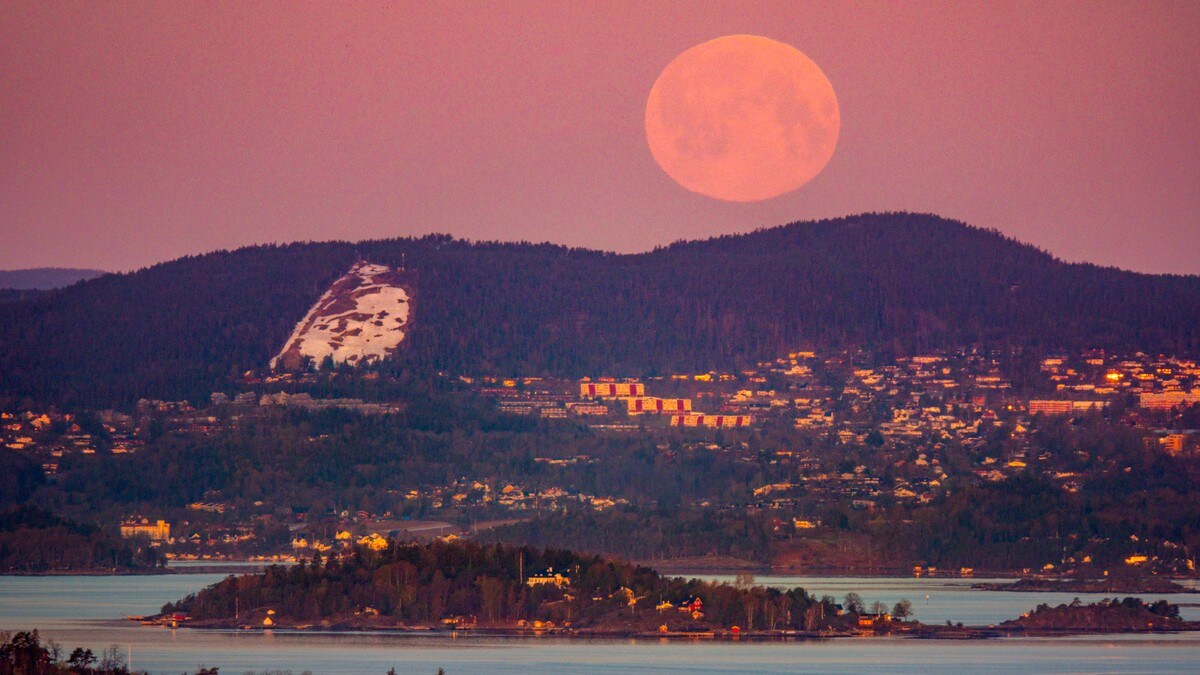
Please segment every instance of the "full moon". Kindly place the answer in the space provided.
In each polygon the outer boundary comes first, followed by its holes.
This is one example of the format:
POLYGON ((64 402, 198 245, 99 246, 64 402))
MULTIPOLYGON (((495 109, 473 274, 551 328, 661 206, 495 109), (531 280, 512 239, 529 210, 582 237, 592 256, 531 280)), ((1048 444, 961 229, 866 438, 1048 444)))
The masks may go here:
POLYGON ((668 64, 652 87, 646 107, 645 120, 648 143, 655 160, 670 177, 689 190, 721 200, 747 202, 770 199, 795 190, 819 174, 832 157, 839 136, 840 113, 833 87, 819 67, 806 55, 789 45, 760 36, 735 35, 717 38, 688 49, 668 64))

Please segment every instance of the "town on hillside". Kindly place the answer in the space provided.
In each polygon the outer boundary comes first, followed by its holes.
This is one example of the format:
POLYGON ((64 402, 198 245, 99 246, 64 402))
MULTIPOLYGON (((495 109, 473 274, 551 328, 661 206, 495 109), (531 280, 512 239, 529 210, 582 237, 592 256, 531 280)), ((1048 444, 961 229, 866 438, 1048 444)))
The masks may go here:
MULTIPOLYGON (((169 557, 295 559, 354 544, 377 545, 388 537, 534 537, 530 523, 546 517, 595 518, 619 530, 622 514, 651 512, 665 504, 719 520, 752 516, 763 534, 680 544, 685 550, 651 546, 618 551, 631 557, 723 556, 800 569, 908 570, 938 573, 938 556, 925 552, 889 556, 886 545, 858 537, 883 519, 911 520, 924 506, 952 500, 957 493, 1029 478, 1082 498, 1089 482, 1132 471, 1135 457, 1193 462, 1200 451, 1200 367, 1191 360, 1162 355, 1087 352, 1036 356, 968 350, 888 358, 858 350, 827 354, 800 350, 740 371, 667 374, 634 378, 598 374, 580 379, 442 375, 438 388, 466 404, 480 422, 475 440, 420 437, 389 447, 389 425, 438 427, 424 405, 370 369, 245 373, 237 390, 213 392, 207 401, 140 400, 133 410, 10 409, 0 413, 0 444, 28 459, 42 474, 28 479, 29 489, 84 494, 123 536, 147 540, 169 557), (169 488, 137 484, 156 477, 134 473, 122 494, 99 494, 92 481, 141 461, 170 466, 171 458, 222 444, 252 443, 249 433, 275 435, 267 462, 284 453, 306 452, 312 473, 246 489, 231 490, 226 469, 204 470, 169 488), (402 470, 381 475, 361 461, 330 467, 318 460, 367 439, 402 470), (679 484, 643 489, 625 473, 664 470, 679 484), (1089 442, 1116 429, 1125 445, 1116 449, 1089 442)), ((1172 574, 1194 573, 1196 550, 1188 542, 1115 531, 1058 532, 1071 541, 1026 552, 1002 564, 1006 570, 1050 574, 1096 565, 1172 574)), ((971 573, 976 566, 947 552, 940 572, 971 573)))

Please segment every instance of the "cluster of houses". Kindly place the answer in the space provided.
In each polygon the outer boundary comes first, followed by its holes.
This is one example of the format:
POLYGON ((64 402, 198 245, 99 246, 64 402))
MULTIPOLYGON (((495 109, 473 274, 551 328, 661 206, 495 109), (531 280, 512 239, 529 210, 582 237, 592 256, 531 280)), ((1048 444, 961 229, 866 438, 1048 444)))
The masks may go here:
MULTIPOLYGON (((1039 366, 1046 378, 1037 395, 1014 391, 1000 357, 976 353, 937 354, 898 358, 890 363, 868 367, 856 366, 845 355, 822 359, 811 352, 799 352, 760 367, 757 375, 793 383, 790 400, 778 394, 769 398, 769 406, 779 414, 791 416, 796 428, 835 435, 842 446, 864 445, 870 439, 922 445, 936 452, 938 443, 981 445, 984 432, 1008 424, 1019 447, 1033 415, 1085 415, 1122 401, 1147 412, 1200 402, 1200 370, 1193 361, 1171 357, 1109 355, 1093 351, 1070 356, 1045 358, 1039 366), (831 373, 841 380, 840 387, 828 387, 831 373), (823 370, 825 386, 818 385, 815 370, 823 370)), ((1195 449, 1200 436, 1195 431, 1161 432, 1148 419, 1131 414, 1129 424, 1159 433, 1163 447, 1177 453, 1195 449)), ((1018 451, 986 461, 986 474, 993 479, 1024 467, 1028 460, 1018 451)))
MULTIPOLYGON (((693 410, 693 399, 685 397, 660 397, 647 395, 645 382, 602 377, 596 379, 586 378, 579 382, 576 395, 565 382, 535 377, 517 379, 483 378, 478 381, 480 394, 496 399, 499 410, 508 414, 531 415, 547 418, 592 418, 598 420, 591 426, 599 430, 636 430, 644 427, 640 425, 616 422, 613 418, 639 417, 649 415, 661 417, 670 426, 719 428, 748 427, 755 421, 750 414, 703 413, 693 410)), ((476 384, 473 378, 460 378, 465 382, 476 384)), ((706 375, 701 381, 707 382, 712 380, 706 375)))
MULTIPOLYGON (((938 353, 897 358, 888 363, 857 366, 853 353, 822 357, 811 351, 799 351, 736 373, 678 374, 648 379, 691 387, 692 397, 648 397, 646 382, 602 377, 579 381, 577 398, 556 382, 541 378, 489 379, 480 393, 497 398, 501 410, 516 414, 532 414, 544 417, 663 415, 673 427, 742 428, 768 417, 788 416, 796 429, 838 432, 847 444, 864 438, 868 429, 854 430, 854 413, 883 402, 890 409, 890 419, 871 420, 871 426, 886 438, 922 439, 931 434, 964 438, 977 435, 982 428, 1014 413, 1026 415, 1073 415, 1104 408, 1122 394, 1135 393, 1138 405, 1147 409, 1163 409, 1200 402, 1200 371, 1192 361, 1170 357, 1108 355, 1098 351, 1047 358, 1040 364, 1048 382, 1043 395, 1031 396, 1015 391, 999 355, 974 352, 938 353), (833 387, 817 373, 836 373, 844 382, 833 387), (694 401, 704 402, 712 411, 694 410, 694 401)), ((597 428, 640 428, 605 423, 597 428)))
POLYGON ((297 552, 308 552, 312 551, 326 553, 336 548, 340 550, 349 549, 355 544, 363 546, 373 551, 382 551, 388 547, 388 540, 386 536, 373 531, 356 538, 349 529, 337 529, 330 542, 324 542, 314 536, 299 534, 292 539, 291 548, 297 552))
MULTIPOLYGON (((183 528, 172 527, 172 523, 166 520, 137 516, 122 521, 119 526, 121 537, 146 540, 154 547, 167 547, 167 557, 177 559, 220 559, 234 550, 245 554, 254 549, 258 538, 251 523, 231 525, 224 524, 207 526, 183 521, 183 528)), ((264 559, 278 560, 295 558, 284 558, 273 554, 264 559)))
MULTIPOLYGON (((1174 455, 1200 452, 1200 431, 1171 422, 1183 406, 1200 403, 1200 369, 1194 361, 1175 357, 1093 351, 1049 356, 1035 363, 1016 387, 1005 355, 970 350, 880 359, 856 351, 821 356, 811 351, 798 351, 739 371, 671 375, 630 380, 602 377, 573 380, 534 378, 462 378, 508 413, 583 419, 596 429, 659 433, 661 452, 724 452, 741 462, 788 466, 787 479, 769 478, 742 504, 714 504, 721 507, 794 509, 797 516, 781 526, 798 530, 821 527, 820 519, 803 516, 805 500, 839 501, 864 510, 892 502, 928 502, 946 489, 955 466, 982 481, 1001 481, 1047 459, 1031 440, 1030 429, 1043 418, 1120 414, 1121 423, 1145 431, 1149 444, 1174 455), (766 424, 795 431, 796 445, 766 448, 748 443, 749 434, 660 433, 671 428, 738 429, 766 424)), ((48 410, 0 411, 0 446, 38 459, 47 474, 56 474, 61 457, 135 453, 142 449, 145 428, 153 421, 167 431, 210 435, 277 405, 312 410, 338 408, 383 415, 400 409, 395 405, 351 399, 319 399, 307 393, 241 393, 213 392, 208 408, 199 411, 188 402, 142 399, 131 414, 108 410, 84 418, 48 410)), ((513 476, 480 480, 464 477, 445 485, 404 485, 402 495, 435 510, 485 506, 514 511, 573 508, 601 510, 629 503, 618 496, 580 492, 553 478, 534 490, 513 476)), ((186 536, 196 546, 243 543, 254 536, 253 522, 186 536)), ((173 538, 168 522, 138 518, 122 524, 122 534, 170 543, 173 538)), ((185 507, 196 519, 229 522, 232 505, 208 496, 185 507)), ((559 470, 601 459, 579 455, 571 457, 539 456, 534 461, 559 470)), ((1042 472, 1068 490, 1077 490, 1085 477, 1062 471, 1042 472)), ((297 536, 298 550, 345 544, 297 536)), ((299 378, 282 381, 247 380, 248 385, 303 384, 299 378)), ((710 505, 711 495, 696 495, 697 504, 710 505)))
MULTIPOLYGON (((440 485, 412 488, 405 492, 404 499, 416 502, 425 501, 431 509, 459 507, 497 505, 513 511, 538 510, 557 510, 567 507, 584 507, 599 511, 629 502, 622 498, 591 494, 573 489, 554 486, 532 489, 518 482, 482 480, 460 478, 447 485, 440 485)), ((535 462, 552 466, 564 466, 593 463, 597 460, 585 455, 579 455, 567 458, 535 457, 535 462)))
POLYGON ((145 444, 136 435, 130 416, 106 410, 101 414, 99 428, 84 429, 74 414, 51 411, 25 410, 18 412, 0 412, 0 446, 25 454, 39 461, 44 473, 49 476, 57 475, 61 458, 72 455, 125 454, 137 452, 145 444))

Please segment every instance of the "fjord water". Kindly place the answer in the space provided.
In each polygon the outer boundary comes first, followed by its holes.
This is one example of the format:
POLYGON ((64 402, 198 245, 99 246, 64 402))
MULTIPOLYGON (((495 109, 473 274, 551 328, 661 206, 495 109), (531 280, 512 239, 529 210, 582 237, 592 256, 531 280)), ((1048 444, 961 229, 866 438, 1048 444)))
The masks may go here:
MULTIPOLYGON (((36 628, 69 649, 81 645, 97 651, 113 644, 132 654, 133 667, 154 672, 182 673, 202 665, 219 667, 225 675, 265 669, 320 673, 383 673, 393 666, 398 673, 432 673, 443 667, 447 673, 561 673, 598 674, 639 672, 720 673, 859 672, 869 669, 909 672, 1194 672, 1200 664, 1200 636, 1193 634, 1138 636, 1092 636, 955 641, 885 638, 756 643, 404 636, 369 633, 259 632, 176 630, 141 626, 123 617, 157 612, 161 605, 222 579, 224 575, 204 573, 150 576, 118 576, 0 577, 0 631, 36 628)), ((972 624, 996 623, 1042 603, 1070 602, 1072 594, 1002 593, 970 589, 971 580, 802 577, 761 577, 757 583, 775 586, 802 586, 819 595, 858 592, 867 602, 911 599, 918 619, 928 622, 961 621, 972 624)), ((1198 603, 1200 595, 1162 596, 1174 602, 1198 603)), ((1184 618, 1200 619, 1200 606, 1183 606, 1184 618)))

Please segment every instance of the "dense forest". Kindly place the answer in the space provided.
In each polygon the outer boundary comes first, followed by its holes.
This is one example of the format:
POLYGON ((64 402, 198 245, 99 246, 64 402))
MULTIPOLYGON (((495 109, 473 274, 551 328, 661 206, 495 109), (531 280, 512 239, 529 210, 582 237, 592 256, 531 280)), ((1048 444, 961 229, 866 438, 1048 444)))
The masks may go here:
POLYGON ((1001 235, 927 214, 869 214, 833 220, 793 224, 742 235, 679 243, 642 254, 623 255, 529 243, 471 243, 440 235, 410 239, 261 246, 179 259, 127 274, 105 276, 33 299, 0 304, 0 381, 7 396, 75 406, 128 406, 141 397, 201 400, 246 370, 261 370, 314 300, 358 258, 407 268, 415 281, 413 329, 399 356, 382 367, 395 371, 416 368, 471 374, 645 375, 678 370, 726 369, 801 347, 865 345, 887 354, 969 344, 1002 347, 1068 348, 1101 347, 1187 354, 1200 350, 1200 277, 1146 275, 1064 262, 1001 235))
POLYGON ((42 297, 49 293, 49 291, 38 290, 34 289, 22 289, 0 288, 0 304, 12 302, 27 301, 42 297))
POLYGON ((122 540, 119 536, 92 525, 76 523, 31 507, 17 507, 0 513, 0 573, 42 573, 68 570, 72 572, 145 570, 165 566, 165 560, 159 552, 141 542, 122 540))
POLYGON ((516 625, 518 621, 548 621, 578 629, 649 631, 664 625, 673 630, 738 626, 745 630, 794 628, 818 631, 842 625, 848 619, 836 616, 832 598, 816 600, 800 588, 785 592, 744 584, 739 586, 661 576, 652 569, 594 555, 582 555, 565 550, 439 541, 423 545, 392 542, 381 552, 358 546, 351 555, 289 567, 270 567, 262 574, 233 577, 163 608, 164 613, 186 612, 193 621, 220 620, 261 621, 268 616, 276 626, 325 620, 341 621, 364 616, 377 617, 376 625, 437 625, 445 617, 472 617, 481 625, 516 625), (568 584, 526 584, 528 577, 551 570, 566 577, 568 584), (678 611, 677 607, 698 596, 703 601, 700 616, 678 611), (657 607, 670 602, 668 612, 657 607))

